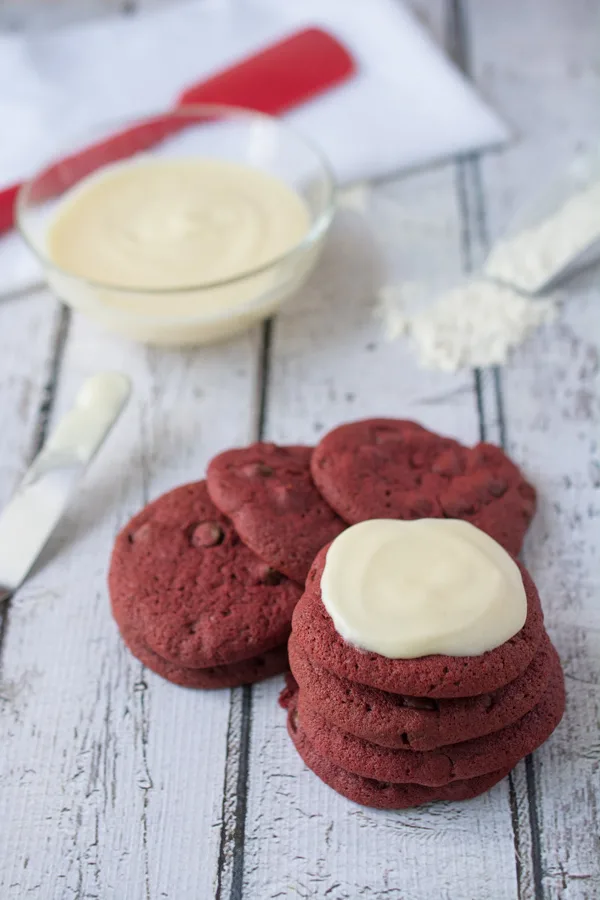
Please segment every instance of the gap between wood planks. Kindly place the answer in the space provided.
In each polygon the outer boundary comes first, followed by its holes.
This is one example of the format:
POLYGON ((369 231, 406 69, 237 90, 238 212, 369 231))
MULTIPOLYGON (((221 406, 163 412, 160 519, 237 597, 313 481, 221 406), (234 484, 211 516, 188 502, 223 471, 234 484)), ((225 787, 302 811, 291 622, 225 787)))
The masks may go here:
MULTIPOLYGON (((245 838, 251 732, 252 698, 252 685, 246 685, 232 690, 229 710, 222 814, 215 900, 241 900, 243 893, 245 838)), ((257 418, 254 431, 256 440, 261 440, 265 437, 270 372, 273 320, 269 319, 262 326, 260 353, 257 381, 257 418)))

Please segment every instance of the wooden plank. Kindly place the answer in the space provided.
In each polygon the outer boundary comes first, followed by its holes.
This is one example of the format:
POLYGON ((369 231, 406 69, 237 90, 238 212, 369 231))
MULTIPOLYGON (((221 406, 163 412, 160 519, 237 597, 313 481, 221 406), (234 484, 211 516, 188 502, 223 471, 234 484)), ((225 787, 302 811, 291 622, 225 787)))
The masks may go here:
MULTIPOLYGON (((358 215, 348 212, 341 214, 317 276, 279 319, 274 330, 266 433, 279 441, 313 441, 338 422, 375 414, 408 416, 468 441, 477 440, 479 427, 471 373, 449 376, 419 371, 405 346, 385 343, 373 314, 375 292, 384 277, 423 278, 436 260, 436 272, 455 278, 460 270, 460 225, 453 165, 374 190, 368 212, 384 254, 376 253, 368 228, 358 215)), ((444 804, 423 810, 389 813, 362 809, 335 795, 302 765, 286 734, 284 714, 275 708, 280 684, 271 682, 254 688, 243 896, 269 898, 284 896, 354 898, 361 896, 387 896, 409 900, 428 897, 515 898, 517 889, 508 782, 470 804, 444 804)))
MULTIPOLYGON (((597 440, 600 411, 597 337, 600 333, 600 299, 595 270, 570 283, 560 321, 544 330, 516 355, 504 374, 501 400, 510 452, 529 470, 541 493, 541 508, 526 545, 525 559, 540 586, 549 629, 561 654, 567 678, 568 699, 565 720, 554 737, 527 765, 527 786, 533 830, 534 888, 536 897, 585 900, 600 894, 600 842, 597 829, 600 698, 600 649, 598 605, 598 452, 597 440)), ((541 6, 532 1, 507 4, 500 10, 489 4, 471 6, 475 69, 499 108, 505 105, 523 138, 502 157, 485 159, 482 170, 489 235, 497 235, 515 207, 578 152, 595 144, 600 124, 600 85, 596 65, 597 7, 581 0, 566 7, 555 1, 541 6), (524 50, 535 37, 537 50, 533 55, 524 50), (509 29, 509 23, 519 20, 519 29, 509 29)))
POLYGON ((571 286, 569 304, 560 323, 548 329, 524 352, 517 354, 505 377, 504 400, 509 418, 508 437, 511 453, 528 461, 541 495, 540 511, 529 536, 524 557, 538 584, 544 605, 547 625, 563 661, 567 686, 567 714, 558 732, 533 758, 528 782, 536 828, 537 880, 541 897, 584 900, 600 895, 600 837, 597 827, 597 812, 600 796, 598 769, 600 758, 600 614, 597 601, 600 584, 598 549, 600 506, 598 495, 598 427, 600 420, 600 385, 597 341, 592 338, 600 333, 600 294, 593 273, 571 286))
POLYGON ((208 457, 226 445, 248 442, 255 425, 257 331, 226 345, 194 351, 173 352, 144 349, 100 334, 91 324, 75 316, 63 360, 55 416, 67 407, 84 376, 109 367, 130 373, 136 387, 132 404, 90 471, 48 551, 45 565, 29 580, 14 602, 4 655, 4 683, 11 687, 11 698, 1 724, 2 770, 0 813, 3 823, 4 897, 22 897, 44 885, 43 897, 147 898, 213 896, 217 873, 229 692, 197 692, 178 689, 143 669, 122 646, 109 612, 105 578, 111 543, 118 528, 149 498, 182 481, 201 478, 208 457))
MULTIPOLYGON (((56 373, 55 368, 62 342, 62 317, 59 305, 45 295, 38 293, 32 296, 18 295, 0 297, 0 402, 3 413, 2 457, 0 463, 0 505, 6 503, 43 438, 56 373)), ((0 678, 2 645, 7 627, 9 604, 0 604, 0 678)), ((0 685, 0 702, 2 698, 2 690, 0 685)))
MULTIPOLYGON (((0 400, 3 416, 2 454, 0 468, 0 504, 4 505, 10 497, 43 437, 62 339, 62 317, 58 304, 46 295, 38 293, 31 296, 17 296, 0 299, 0 400)), ((3 650, 9 627, 10 602, 0 607, 0 709, 3 721, 12 707, 14 697, 21 687, 6 677, 3 650)), ((0 786, 4 782, 0 775, 0 786)))
POLYGON ((15 296, 11 298, 0 298, 0 403, 3 419, 2 450, 0 462, 0 506, 6 503, 23 473, 28 460, 35 451, 39 442, 39 430, 44 424, 44 415, 53 376, 54 349, 60 341, 61 317, 58 304, 46 294, 40 293, 30 296, 15 296))

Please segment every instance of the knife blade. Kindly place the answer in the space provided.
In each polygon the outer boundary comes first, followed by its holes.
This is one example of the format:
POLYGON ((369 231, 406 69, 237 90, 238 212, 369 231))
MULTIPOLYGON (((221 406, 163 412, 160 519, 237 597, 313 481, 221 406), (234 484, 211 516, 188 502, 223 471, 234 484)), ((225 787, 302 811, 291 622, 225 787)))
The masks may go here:
POLYGON ((12 499, 0 514, 0 601, 8 599, 26 578, 64 511, 71 496, 86 468, 98 451, 125 407, 131 391, 131 383, 125 375, 115 372, 98 373, 86 380, 77 395, 74 406, 60 421, 25 475, 12 499))

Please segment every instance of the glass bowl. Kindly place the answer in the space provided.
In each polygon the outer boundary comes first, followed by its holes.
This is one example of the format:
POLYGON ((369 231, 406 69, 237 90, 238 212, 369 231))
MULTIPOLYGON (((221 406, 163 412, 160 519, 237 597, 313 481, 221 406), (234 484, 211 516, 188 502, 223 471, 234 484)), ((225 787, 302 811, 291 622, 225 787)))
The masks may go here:
POLYGON ((16 201, 16 217, 20 232, 41 263, 49 286, 62 301, 115 333, 145 343, 176 346, 208 343, 229 337, 272 315, 289 295, 301 285, 315 265, 335 211, 335 184, 329 165, 319 151, 287 125, 273 117, 238 108, 210 104, 180 108, 133 122, 104 124, 58 153, 55 159, 21 188, 16 201), (151 158, 209 158, 244 164, 279 178, 305 201, 309 216, 308 231, 295 246, 265 265, 221 281, 153 289, 124 287, 86 279, 55 264, 47 253, 47 230, 70 191, 82 180, 115 164, 151 158))

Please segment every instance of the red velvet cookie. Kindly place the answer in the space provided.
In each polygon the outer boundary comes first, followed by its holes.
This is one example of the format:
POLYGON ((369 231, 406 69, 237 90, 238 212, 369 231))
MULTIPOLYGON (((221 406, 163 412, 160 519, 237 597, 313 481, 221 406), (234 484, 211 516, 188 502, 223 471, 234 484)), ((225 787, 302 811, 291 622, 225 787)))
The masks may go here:
POLYGON ((386 748, 343 731, 327 721, 309 705, 302 690, 290 699, 291 706, 296 703, 300 723, 311 744, 321 756, 357 775, 393 783, 414 783, 431 786, 441 786, 455 780, 464 780, 511 768, 545 742, 558 725, 564 712, 565 699, 563 674, 557 659, 542 700, 520 720, 492 734, 428 751, 386 748))
POLYGON ((482 442, 469 449, 455 440, 437 435, 412 422, 392 419, 371 419, 343 425, 326 434, 313 453, 311 464, 313 478, 320 492, 336 512, 349 524, 376 518, 412 519, 428 517, 465 519, 489 534, 516 557, 520 550, 525 533, 535 511, 535 490, 500 448, 482 442))
POLYGON ((122 629, 122 638, 131 653, 147 667, 160 676, 173 683, 184 687, 210 689, 231 687, 258 682, 284 672, 288 669, 287 649, 285 644, 254 658, 231 664, 202 668, 187 668, 178 666, 162 658, 144 644, 134 632, 129 629, 122 629))
POLYGON ((305 591, 294 612, 292 626, 296 641, 312 660, 341 677, 389 692, 418 697, 448 698, 469 697, 498 690, 518 677, 530 665, 544 636, 543 616, 536 587, 524 567, 520 566, 527 598, 527 618, 522 629, 500 646, 479 656, 454 657, 440 654, 411 659, 391 659, 370 651, 365 651, 350 644, 339 635, 321 600, 320 583, 328 548, 326 546, 318 555, 309 574, 305 591))
POLYGON ((503 770, 464 781, 457 780, 441 787, 430 787, 414 784, 403 784, 384 782, 362 777, 349 772, 322 756, 311 743, 301 726, 294 708, 290 706, 288 712, 288 732, 299 754, 307 766, 325 783, 335 791, 352 801, 365 806, 386 809, 405 809, 425 804, 433 801, 470 799, 490 789, 507 775, 509 770, 503 770))
POLYGON ((494 692, 467 698, 441 699, 406 696, 386 692, 339 677, 313 661, 302 649, 292 633, 288 645, 289 661, 292 672, 307 703, 326 720, 344 731, 385 747, 426 751, 489 734, 516 722, 536 705, 543 695, 553 669, 559 664, 557 655, 548 638, 544 637, 539 649, 529 667, 512 682, 494 692))
POLYGON ((298 583, 303 585, 316 553, 345 529, 345 524, 333 511, 317 491, 310 473, 310 460, 313 448, 302 446, 279 446, 269 443, 256 443, 246 448, 228 450, 215 457, 208 466, 207 477, 208 490, 212 500, 222 513, 230 517, 243 542, 271 566, 298 583))
POLYGON ((116 539, 109 572, 109 585, 113 614, 121 630, 132 629, 147 648, 178 667, 205 668, 249 660, 283 644, 289 635, 292 611, 302 591, 296 584, 270 568, 242 543, 231 522, 218 512, 208 495, 205 482, 197 482, 174 489, 148 505, 125 526, 116 539))

